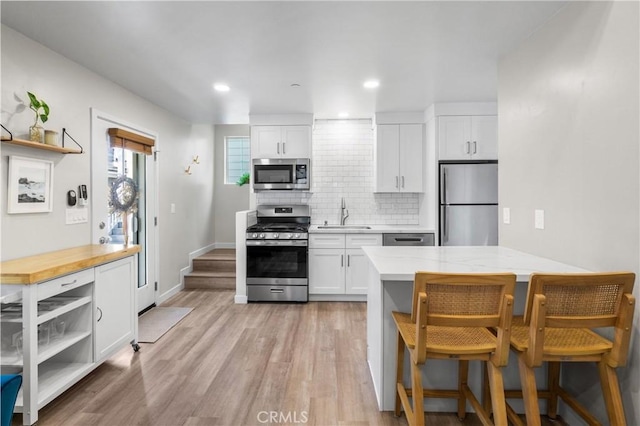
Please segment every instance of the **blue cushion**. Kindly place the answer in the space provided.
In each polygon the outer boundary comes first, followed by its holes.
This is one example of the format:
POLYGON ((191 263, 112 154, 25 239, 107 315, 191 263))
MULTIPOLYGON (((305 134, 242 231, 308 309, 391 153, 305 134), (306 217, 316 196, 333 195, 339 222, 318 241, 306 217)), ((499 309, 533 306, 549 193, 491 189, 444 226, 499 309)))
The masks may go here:
POLYGON ((0 392, 1 400, 1 426, 10 426, 17 396, 22 382, 22 376, 14 374, 7 374, 5 375, 1 375, 1 388, 0 392))

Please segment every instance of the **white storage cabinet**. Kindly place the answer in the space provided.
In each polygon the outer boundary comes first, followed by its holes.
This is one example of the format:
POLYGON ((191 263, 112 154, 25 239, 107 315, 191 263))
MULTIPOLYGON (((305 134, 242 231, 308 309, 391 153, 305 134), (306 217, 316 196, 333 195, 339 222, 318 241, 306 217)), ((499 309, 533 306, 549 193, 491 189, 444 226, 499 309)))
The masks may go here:
POLYGON ((382 234, 309 234, 309 294, 356 295, 367 293, 367 287, 368 261, 361 248, 363 246, 382 246, 382 234))
POLYGON ((416 193, 423 192, 423 142, 424 124, 384 124, 377 126, 375 161, 376 172, 375 181, 375 192, 411 192, 416 193))
POLYGON ((438 143, 440 160, 494 160, 498 158, 497 115, 485 115, 483 116, 438 116, 438 143))
POLYGON ((251 158, 311 158, 311 127, 306 125, 292 126, 268 126, 259 125, 251 127, 251 158))
POLYGON ((136 256, 129 256, 122 259, 85 269, 38 283, 21 285, 17 284, 2 285, 2 308, 0 312, 2 352, 1 363, 3 372, 23 372, 23 385, 17 399, 15 411, 23 413, 23 424, 30 425, 37 421, 39 410, 94 369, 107 357, 131 342, 136 352, 139 347, 136 341, 137 336, 136 287, 137 289, 136 256), (101 312, 102 320, 98 317, 97 312, 101 312))

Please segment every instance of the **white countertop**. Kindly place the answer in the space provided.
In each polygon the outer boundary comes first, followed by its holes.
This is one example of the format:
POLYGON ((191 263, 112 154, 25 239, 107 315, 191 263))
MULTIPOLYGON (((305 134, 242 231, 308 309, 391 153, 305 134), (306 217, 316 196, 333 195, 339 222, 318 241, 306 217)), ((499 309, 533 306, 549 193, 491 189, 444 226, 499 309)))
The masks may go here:
MULTIPOLYGON (((372 229, 349 229, 347 224, 347 228, 323 229, 319 229, 319 225, 311 225, 309 229, 309 233, 339 233, 343 234, 347 233, 366 234, 402 233, 435 233, 436 230, 416 225, 383 225, 351 224, 351 226, 368 226, 372 229)), ((338 226, 340 225, 335 225, 329 224, 329 226, 338 226)))
POLYGON ((380 281, 413 281, 415 271, 454 272, 462 273, 469 272, 512 272, 516 274, 518 281, 528 281, 531 272, 589 272, 580 268, 504 247, 495 246, 459 247, 452 246, 440 247, 389 247, 367 246, 362 248, 380 275, 380 281))

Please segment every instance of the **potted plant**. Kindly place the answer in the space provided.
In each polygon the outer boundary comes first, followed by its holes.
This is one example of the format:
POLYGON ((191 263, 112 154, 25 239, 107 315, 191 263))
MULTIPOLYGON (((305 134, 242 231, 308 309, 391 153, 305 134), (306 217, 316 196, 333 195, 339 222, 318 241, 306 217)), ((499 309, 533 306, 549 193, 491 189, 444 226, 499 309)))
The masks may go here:
POLYGON ((32 92, 27 92, 30 100, 30 109, 35 112, 35 121, 33 125, 29 127, 29 137, 31 141, 35 142, 44 143, 44 131, 42 127, 38 125, 38 121, 41 120, 43 124, 48 120, 48 116, 50 111, 49 107, 44 100, 38 100, 36 96, 32 92))

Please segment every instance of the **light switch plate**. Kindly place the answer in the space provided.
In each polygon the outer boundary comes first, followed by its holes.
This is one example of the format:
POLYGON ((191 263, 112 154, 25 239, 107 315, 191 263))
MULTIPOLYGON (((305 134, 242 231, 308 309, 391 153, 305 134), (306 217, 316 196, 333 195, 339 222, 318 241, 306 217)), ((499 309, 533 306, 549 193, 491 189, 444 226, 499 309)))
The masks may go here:
POLYGON ((176 212, 176 207, 175 203, 171 203, 170 206, 170 212, 173 214, 177 213, 176 212))
POLYGON ((88 222, 88 208, 66 208, 66 224, 68 225, 84 223, 88 222))
POLYGON ((535 229, 544 229, 544 210, 536 209, 534 213, 534 223, 535 229))
POLYGON ((510 208, 506 207, 504 208, 503 209, 503 223, 506 224, 510 224, 510 208))

